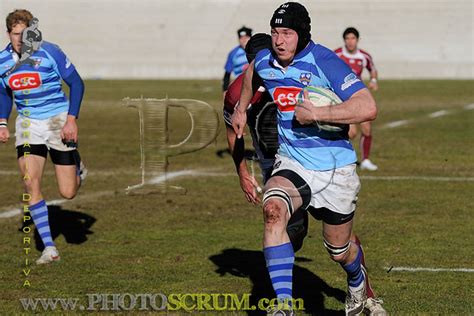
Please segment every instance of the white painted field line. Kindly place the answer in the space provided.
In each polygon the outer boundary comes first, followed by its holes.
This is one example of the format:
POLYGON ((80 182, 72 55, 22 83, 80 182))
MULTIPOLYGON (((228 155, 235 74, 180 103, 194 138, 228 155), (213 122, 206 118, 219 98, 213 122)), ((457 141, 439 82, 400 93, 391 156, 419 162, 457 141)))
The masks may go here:
MULTIPOLYGON (((381 127, 385 128, 394 128, 406 125, 412 120, 396 120, 398 121, 393 121, 385 124, 381 127)), ((431 113, 427 116, 430 118, 436 118, 451 114, 451 112, 447 110, 440 110, 431 113)), ((464 110, 473 110, 474 108, 474 103, 470 104, 468 104, 463 107, 464 110)))
MULTIPOLYGON (((112 170, 108 171, 90 171, 88 172, 88 176, 110 176, 126 174, 127 175, 140 175, 142 174, 138 171, 120 170, 112 170)), ((0 175, 7 175, 5 176, 11 175, 20 177, 19 176, 19 172, 16 170, 0 170, 0 175)), ((43 175, 55 175, 55 171, 47 171, 43 173, 45 174, 43 175)))
POLYGON ((439 110, 441 111, 437 111, 429 114, 428 116, 431 118, 436 118, 444 116, 450 113, 448 112, 450 111, 444 110, 439 110))
MULTIPOLYGON (((169 180, 180 177, 187 176, 225 176, 236 175, 231 173, 221 173, 209 171, 189 170, 183 170, 179 171, 169 172, 166 175, 158 176, 153 179, 148 183, 153 184, 158 184, 163 182, 169 180)), ((89 194, 81 195, 76 198, 72 200, 60 199, 55 200, 47 201, 47 205, 61 205, 71 201, 74 201, 90 199, 95 199, 107 195, 113 194, 114 191, 107 190, 89 194)), ((8 218, 16 216, 22 213, 22 209, 15 206, 6 207, 6 211, 0 213, 0 218, 8 218)))
POLYGON ((361 179, 366 180, 378 180, 397 181, 416 180, 429 181, 452 182, 470 182, 474 181, 474 177, 446 177, 432 176, 434 177, 426 176, 360 176, 361 179))
POLYGON ((398 120, 400 121, 396 121, 390 122, 384 125, 385 128, 393 128, 405 125, 409 123, 409 120, 398 120))
MULTIPOLYGON (((141 175, 141 172, 137 170, 138 171, 124 170, 118 169, 116 170, 93 170, 88 172, 88 176, 110 176, 131 175, 141 175)), ((0 175, 10 176, 16 176, 20 177, 18 171, 16 170, 0 170, 0 175)), ((43 173, 48 176, 52 175, 56 175, 54 171, 47 171, 43 173)), ((153 173, 157 175, 160 173, 153 173)))
POLYGON ((8 218, 16 216, 20 214, 21 214, 21 210, 18 208, 14 208, 16 209, 11 209, 11 210, 0 213, 0 218, 8 218))
MULTIPOLYGON (((113 194, 113 191, 100 191, 98 192, 90 194, 82 195, 81 195, 72 200, 62 199, 58 199, 47 201, 47 205, 50 206, 55 205, 61 205, 71 201, 76 201, 81 200, 79 201, 90 199, 94 199, 107 195, 113 194)), ((11 209, 0 213, 0 218, 8 218, 16 216, 21 214, 23 210, 22 208, 14 207, 15 206, 10 206, 11 209)))
POLYGON ((395 271, 404 272, 459 272, 470 273, 474 273, 474 268, 442 268, 420 267, 406 267, 400 266, 402 267, 385 267, 386 270, 387 268, 387 272, 395 271))

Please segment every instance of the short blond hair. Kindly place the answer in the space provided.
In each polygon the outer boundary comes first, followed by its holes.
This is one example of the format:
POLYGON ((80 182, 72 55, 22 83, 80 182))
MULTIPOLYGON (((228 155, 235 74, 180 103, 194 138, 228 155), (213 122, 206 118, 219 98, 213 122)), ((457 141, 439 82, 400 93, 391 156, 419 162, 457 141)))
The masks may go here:
POLYGON ((31 12, 25 9, 17 9, 7 15, 6 19, 6 23, 7 31, 10 33, 15 25, 22 23, 28 26, 30 22, 33 18, 33 16, 31 12))

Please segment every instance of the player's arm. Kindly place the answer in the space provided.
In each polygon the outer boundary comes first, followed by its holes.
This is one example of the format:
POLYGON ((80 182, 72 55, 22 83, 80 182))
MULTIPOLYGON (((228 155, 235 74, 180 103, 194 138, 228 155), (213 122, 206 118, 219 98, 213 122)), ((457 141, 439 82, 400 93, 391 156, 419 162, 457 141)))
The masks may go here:
MULTIPOLYGON (((225 71, 222 83, 222 88, 224 93, 227 91, 230 83, 231 74, 233 70, 233 67, 232 60, 235 53, 233 49, 228 55, 224 68, 225 68, 225 71)), ((225 98, 225 93, 224 96, 225 98)))
POLYGON ((378 73, 376 69, 372 58, 370 54, 364 52, 364 55, 367 61, 367 63, 366 67, 370 74, 370 80, 368 86, 370 90, 377 91, 378 89, 378 73))
POLYGON ((13 101, 12 96, 12 92, 1 83, 0 86, 0 141, 4 143, 8 141, 9 137, 9 131, 7 125, 8 119, 10 115, 12 108, 13 101))
POLYGON ((224 75, 223 80, 222 86, 223 92, 227 91, 229 86, 231 74, 231 72, 227 72, 227 70, 224 75))
POLYGON ((82 80, 76 70, 74 65, 70 61, 61 49, 57 46, 48 42, 42 46, 53 58, 56 65, 56 69, 61 78, 64 80, 69 87, 70 91, 69 101, 70 101, 67 120, 61 131, 61 136, 63 140, 77 142, 78 136, 78 130, 76 120, 79 116, 79 112, 84 92, 84 85, 82 80))
POLYGON ((324 121, 343 124, 353 124, 375 120, 377 113, 377 109, 375 101, 371 94, 360 79, 352 71, 347 65, 332 52, 328 50, 328 52, 321 53, 321 61, 318 65, 326 75, 334 91, 344 102, 336 106, 314 107, 309 100, 306 89, 305 92, 305 99, 303 103, 295 108, 295 115, 297 120, 302 124, 310 124, 319 121, 324 121))
POLYGON ((243 138, 237 139, 235 132, 232 126, 232 115, 236 106, 232 106, 232 101, 229 95, 227 95, 224 100, 223 116, 226 129, 226 133, 229 151, 233 159, 237 172, 239 176, 247 172, 248 173, 246 162, 244 158, 245 146, 243 138))
POLYGON ((255 59, 249 66, 245 72, 243 80, 241 93, 239 103, 235 109, 234 113, 232 117, 232 125, 237 136, 237 138, 242 138, 244 130, 247 120, 247 116, 246 112, 249 105, 252 99, 253 95, 253 89, 252 85, 254 69, 255 65, 255 59))
POLYGON ((378 73, 376 69, 375 68, 372 68, 371 72, 370 70, 370 80, 368 85, 369 89, 374 90, 372 91, 377 91, 378 89, 378 73))
POLYGON ((260 202, 257 194, 255 190, 258 184, 252 175, 248 171, 245 156, 245 147, 244 138, 238 138, 232 126, 232 115, 235 111, 235 107, 238 102, 236 98, 240 96, 241 85, 243 77, 239 77, 229 86, 229 90, 224 99, 224 109, 223 107, 224 120, 226 127, 226 133, 229 149, 237 171, 241 188, 244 193, 247 200, 255 204, 260 202))
POLYGON ((74 71, 67 77, 63 79, 69 87, 69 107, 66 124, 64 126, 61 132, 61 136, 63 139, 70 140, 77 142, 78 136, 78 130, 76 121, 79 115, 80 108, 82 101, 84 93, 84 84, 80 76, 74 68, 74 71))
POLYGON ((302 124, 311 124, 320 121, 343 124, 355 124, 367 121, 375 120, 377 113, 376 103, 371 94, 367 88, 363 88, 355 93, 346 101, 336 106, 328 106, 316 107, 312 105, 305 89, 305 99, 303 103, 295 108, 295 115, 297 120, 302 124))
POLYGON ((259 187, 255 179, 248 171, 248 170, 244 154, 245 152, 245 147, 244 138, 238 138, 231 126, 226 125, 227 138, 228 142, 229 150, 232 156, 239 178, 241 188, 244 193, 247 200, 252 203, 257 204, 261 201, 260 200, 257 194, 256 188, 259 187))

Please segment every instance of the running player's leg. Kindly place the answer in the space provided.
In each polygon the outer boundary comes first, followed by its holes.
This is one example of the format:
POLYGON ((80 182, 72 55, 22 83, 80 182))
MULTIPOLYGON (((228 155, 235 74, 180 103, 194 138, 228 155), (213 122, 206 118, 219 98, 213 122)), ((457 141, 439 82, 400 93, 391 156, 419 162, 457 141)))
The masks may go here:
POLYGON ((43 199, 41 191, 41 181, 47 154, 47 149, 45 145, 35 145, 33 144, 26 147, 20 146, 17 147, 18 163, 19 168, 26 192, 32 196, 29 202, 30 205, 34 205, 43 199))
POLYGON ((74 157, 75 153, 74 151, 60 151, 50 148, 50 154, 51 158, 54 164, 57 182, 59 191, 62 196, 67 199, 71 199, 75 197, 79 188, 81 182, 80 177, 78 173, 78 165, 77 165, 74 157))
POLYGON ((351 140, 355 138, 357 135, 358 131, 357 124, 350 124, 349 128, 348 135, 351 140))
POLYGON ((59 254, 52 239, 51 230, 49 223, 49 217, 48 208, 41 192, 41 181, 46 160, 47 152, 47 147, 44 145, 36 145, 32 144, 28 146, 18 145, 17 149, 19 170, 23 180, 26 192, 31 195, 28 203, 31 216, 45 248, 44 249, 41 257, 37 261, 37 265, 59 260, 59 254))
POLYGON ((278 300, 282 303, 289 302, 292 298, 292 275, 294 260, 294 251, 288 235, 286 231, 287 224, 294 210, 298 208, 302 205, 302 200, 298 191, 294 184, 287 178, 280 176, 272 176, 268 181, 265 187, 265 193, 263 199, 264 231, 264 254, 271 281, 278 300))
POLYGON ((48 208, 41 191, 41 182, 47 154, 47 147, 45 143, 45 136, 48 124, 46 120, 40 120, 32 119, 18 114, 16 121, 16 125, 15 132, 17 153, 19 168, 25 187, 26 192, 31 195, 30 201, 28 201, 30 214, 45 248, 41 256, 36 262, 38 264, 49 263, 60 259, 52 237, 49 223, 48 208))
POLYGON ((365 272, 362 266, 362 253, 357 245, 351 241, 353 219, 355 212, 358 193, 360 189, 360 181, 357 175, 355 164, 351 164, 336 169, 332 171, 314 173, 314 179, 311 183, 313 191, 325 183, 327 184, 324 189, 313 195, 312 204, 318 211, 318 217, 322 219, 323 223, 323 230, 324 244, 331 258, 340 264, 347 274, 348 290, 346 301, 346 313, 350 315, 354 315, 363 311, 367 297, 365 283, 365 272))
MULTIPOLYGON (((362 252, 358 246, 350 240, 352 225, 352 220, 342 224, 330 224, 323 221, 323 230, 324 244, 332 260, 338 262, 345 271, 347 275, 348 289, 348 294, 346 300, 346 315, 357 315, 363 311, 367 297, 367 293, 365 284, 366 272, 363 268, 362 263, 362 252)), ((332 212, 328 210, 326 212, 332 212)))
POLYGON ((72 199, 76 195, 81 183, 81 172, 85 171, 77 148, 72 144, 67 145, 61 137, 61 130, 66 123, 67 113, 63 112, 49 119, 51 123, 49 125, 49 136, 47 142, 49 149, 52 162, 55 166, 55 170, 59 191, 62 196, 67 199, 72 199))
MULTIPOLYGON (((296 252, 302 248, 303 242, 307 234, 308 228, 308 212, 304 209, 301 208, 296 210, 290 218, 287 224, 286 230, 293 248, 294 252, 296 252)), ((265 185, 270 176, 273 170, 273 165, 276 159, 266 159, 264 158, 259 160, 260 166, 262 173, 262 178, 265 185)))
POLYGON ((371 149, 372 142, 371 123, 369 120, 368 122, 364 122, 360 124, 361 128, 360 148, 361 156, 361 169, 364 169, 374 171, 378 169, 376 165, 371 162, 369 158, 371 149))

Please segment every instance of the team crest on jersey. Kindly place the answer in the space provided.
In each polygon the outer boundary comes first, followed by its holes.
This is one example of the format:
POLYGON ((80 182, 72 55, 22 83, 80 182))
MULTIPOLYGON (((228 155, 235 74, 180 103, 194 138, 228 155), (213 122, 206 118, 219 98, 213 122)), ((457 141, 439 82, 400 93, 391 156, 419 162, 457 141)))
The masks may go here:
POLYGON ((311 82, 311 78, 312 74, 310 73, 301 73, 299 79, 302 84, 306 86, 311 82))
POLYGON ((38 69, 39 68, 41 64, 42 58, 36 58, 35 60, 34 58, 34 61, 33 65, 35 69, 38 69))

